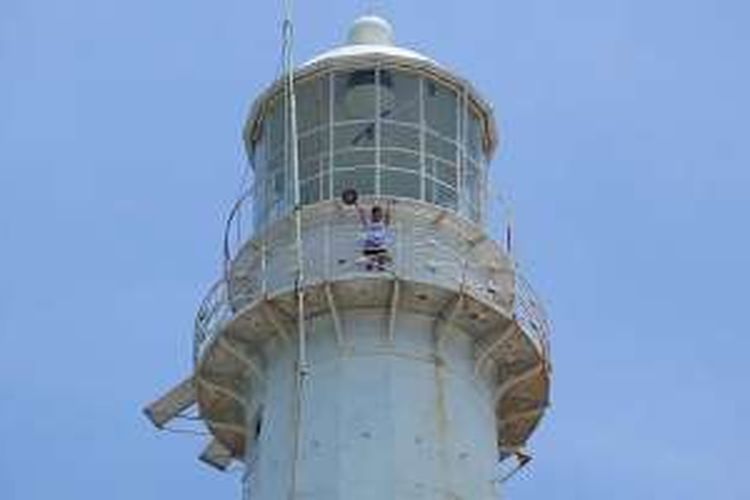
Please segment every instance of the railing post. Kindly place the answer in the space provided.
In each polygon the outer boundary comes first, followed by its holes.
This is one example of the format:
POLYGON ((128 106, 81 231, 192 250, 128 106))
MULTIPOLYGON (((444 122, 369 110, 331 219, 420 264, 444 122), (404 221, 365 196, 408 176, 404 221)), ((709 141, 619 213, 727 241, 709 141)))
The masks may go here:
POLYGON ((395 224, 393 238, 395 238, 396 242, 395 248, 396 252, 394 263, 395 265, 395 275, 403 277, 403 259, 404 255, 403 248, 404 245, 403 240, 403 224, 400 220, 395 224))
POLYGON ((326 218, 324 236, 324 273, 326 282, 330 281, 331 277, 331 220, 333 216, 332 212, 326 215, 326 218))
POLYGON ((261 296, 265 296, 267 293, 267 282, 266 278, 267 272, 267 257, 266 240, 264 235, 261 241, 261 296))

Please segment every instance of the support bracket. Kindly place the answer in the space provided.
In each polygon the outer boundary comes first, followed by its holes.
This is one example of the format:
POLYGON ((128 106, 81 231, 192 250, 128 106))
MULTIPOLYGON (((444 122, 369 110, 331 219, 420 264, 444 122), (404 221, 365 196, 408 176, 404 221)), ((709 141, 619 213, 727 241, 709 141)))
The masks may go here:
POLYGON ((324 287, 327 302, 333 322, 337 342, 340 348, 344 345, 345 335, 336 303, 333 293, 331 283, 327 282, 324 287))
POLYGON ((258 363, 240 349, 236 347, 228 340, 223 336, 219 336, 217 340, 218 345, 231 355, 247 366, 249 370, 260 383, 265 383, 265 376, 262 369, 258 364, 258 363))
POLYGON ((511 321, 498 337, 485 349, 478 354, 475 364, 475 376, 479 376, 486 363, 490 357, 513 333, 516 327, 515 322, 511 321))
POLYGON ((504 395, 516 386, 533 378, 543 372, 545 368, 544 363, 539 363, 532 368, 502 383, 495 391, 493 400, 495 405, 497 405, 504 395))
POLYGON ((446 336, 448 326, 452 323, 463 304, 464 299, 463 286, 461 289, 455 296, 448 300, 448 301, 442 311, 437 317, 433 326, 433 330, 438 350, 439 352, 441 350, 446 336))
POLYGON ((201 385, 207 388, 223 395, 235 401, 241 405, 246 411, 247 408, 247 403, 244 397, 236 394, 236 392, 223 386, 210 381, 200 376, 196 375, 195 379, 197 384, 201 385))
POLYGON ((393 286, 390 304, 390 311, 387 338, 388 342, 392 343, 394 342, 396 321, 400 295, 400 281, 397 279, 393 279, 393 286))
POLYGON ((263 306, 263 310, 266 317, 273 325, 279 335, 286 343, 290 342, 291 335, 282 318, 281 319, 281 314, 278 309, 270 300, 266 300, 263 306))

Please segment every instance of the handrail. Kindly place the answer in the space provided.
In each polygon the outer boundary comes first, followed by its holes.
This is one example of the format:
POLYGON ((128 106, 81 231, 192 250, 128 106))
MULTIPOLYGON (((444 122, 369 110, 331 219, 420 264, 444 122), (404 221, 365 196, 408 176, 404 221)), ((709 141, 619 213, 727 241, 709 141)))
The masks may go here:
POLYGON ((525 331, 530 334, 532 338, 538 340, 547 369, 550 369, 550 345, 551 327, 549 322, 548 315, 539 296, 522 273, 518 271, 516 273, 515 285, 516 295, 515 299, 514 316, 525 331))
POLYGON ((215 336, 233 316, 234 312, 230 304, 228 293, 227 281, 223 277, 213 285, 199 307, 195 322, 195 330, 193 350, 194 363, 197 363, 202 352, 202 347, 215 337, 215 336))
MULTIPOLYGON (((233 226, 236 222, 237 217, 245 205, 245 202, 253 196, 255 192, 255 184, 253 184, 240 195, 232 207, 226 221, 223 242, 223 250, 225 267, 232 259, 232 251, 230 243, 230 236, 233 226)), ((243 243, 249 239, 243 234, 240 239, 243 243)))
MULTIPOLYGON (((519 268, 519 264, 515 262, 514 279, 513 317, 517 320, 526 333, 537 342, 548 369, 550 357, 550 342, 551 328, 546 310, 540 297, 519 268)), ((442 245, 441 251, 446 252, 462 264, 461 284, 462 288, 466 287, 467 270, 472 267, 467 255, 463 256, 452 254, 452 250, 442 245)), ((427 242, 434 244, 438 242, 427 242)))

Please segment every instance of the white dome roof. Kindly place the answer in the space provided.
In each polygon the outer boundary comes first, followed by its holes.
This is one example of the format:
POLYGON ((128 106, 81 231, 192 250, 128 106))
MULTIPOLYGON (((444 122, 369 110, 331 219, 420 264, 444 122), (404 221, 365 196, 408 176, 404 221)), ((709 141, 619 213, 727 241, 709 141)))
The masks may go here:
POLYGON ((393 29, 391 24, 386 20, 377 16, 368 15, 356 19, 349 31, 348 44, 378 45, 393 45, 393 29))

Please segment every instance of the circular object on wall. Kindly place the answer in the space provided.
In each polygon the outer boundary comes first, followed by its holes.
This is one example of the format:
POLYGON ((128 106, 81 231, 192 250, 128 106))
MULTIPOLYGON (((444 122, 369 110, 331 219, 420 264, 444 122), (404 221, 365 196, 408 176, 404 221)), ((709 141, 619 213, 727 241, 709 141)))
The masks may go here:
POLYGON ((342 199, 345 205, 353 205, 357 203, 358 198, 358 194, 356 190, 352 188, 348 188, 343 191, 342 195, 342 199))

